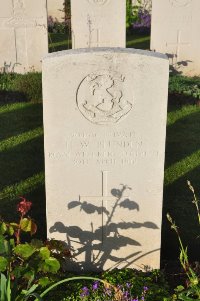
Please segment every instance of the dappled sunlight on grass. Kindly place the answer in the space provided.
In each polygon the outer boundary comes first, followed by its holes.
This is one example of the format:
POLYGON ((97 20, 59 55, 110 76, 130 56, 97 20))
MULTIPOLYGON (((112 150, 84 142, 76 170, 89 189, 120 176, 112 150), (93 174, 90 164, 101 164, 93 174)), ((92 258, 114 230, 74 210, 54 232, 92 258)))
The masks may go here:
POLYGON ((134 37, 128 37, 126 44, 126 47, 129 48, 146 49, 150 49, 150 36, 146 36, 140 37, 139 38, 132 36, 134 37))
POLYGON ((0 114, 11 112, 15 111, 13 110, 18 110, 23 109, 27 107, 30 107, 34 104, 30 103, 26 103, 22 102, 20 103, 6 104, 0 105, 0 114))
POLYGON ((200 148, 199 150, 192 154, 193 155, 188 156, 182 160, 175 163, 165 170, 165 186, 166 186, 173 183, 175 181, 189 172, 190 172, 197 167, 200 166, 200 148))
POLYGON ((184 118, 185 117, 194 113, 199 112, 200 112, 200 106, 191 105, 187 105, 187 106, 180 107, 180 106, 175 110, 168 113, 167 124, 168 126, 172 125, 177 121, 184 118))
POLYGON ((34 175, 24 180, 9 186, 7 186, 1 191, 0 192, 0 201, 4 199, 15 200, 13 199, 19 198, 19 196, 25 195, 33 191, 39 187, 44 185, 44 172, 40 172, 40 173, 34 175))
POLYGON ((0 141, 0 152, 2 152, 14 147, 22 143, 28 142, 29 141, 33 139, 43 135, 43 127, 39 127, 35 129, 30 131, 25 132, 22 134, 17 135, 4 140, 0 141))

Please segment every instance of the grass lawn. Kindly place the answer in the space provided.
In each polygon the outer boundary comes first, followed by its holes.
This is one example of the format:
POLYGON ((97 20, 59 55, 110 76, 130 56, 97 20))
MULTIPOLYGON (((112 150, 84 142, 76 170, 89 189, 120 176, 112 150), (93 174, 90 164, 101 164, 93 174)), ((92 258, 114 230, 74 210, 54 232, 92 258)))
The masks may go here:
MULTIPOLYGON (((16 210, 16 205, 20 196, 25 196, 34 203, 31 215, 36 221, 39 227, 38 236, 45 238, 46 233, 45 222, 45 198, 44 175, 44 155, 42 113, 42 103, 13 103, 8 105, 4 104, 0 105, 0 165, 1 169, 0 186, 0 213, 2 217, 10 221, 17 217, 16 210)), ((178 244, 176 235, 170 228, 166 219, 166 213, 169 212, 176 221, 181 230, 181 234, 189 246, 190 253, 195 256, 199 254, 200 246, 200 239, 195 239, 199 233, 197 217, 194 206, 192 203, 192 195, 187 186, 187 180, 190 180, 195 188, 197 195, 200 194, 200 137, 199 133, 200 129, 200 107, 194 105, 180 106, 170 105, 168 109, 168 117, 166 150, 164 199, 162 249, 162 258, 171 258, 176 259, 178 255, 178 244)), ((127 43, 127 47, 131 47, 149 49, 149 36, 135 36, 128 36, 127 43)), ((62 34, 51 34, 51 38, 53 42, 50 46, 50 50, 60 50, 68 46, 68 42, 64 39, 62 34)))
MULTIPOLYGON (((49 35, 49 51, 52 52, 64 50, 71 49, 71 40, 69 34, 61 34, 63 33, 57 34, 52 33, 50 34, 49 35)), ((144 34, 142 35, 137 33, 127 34, 127 41, 126 46, 127 48, 146 49, 150 49, 150 38, 149 34, 144 34)))

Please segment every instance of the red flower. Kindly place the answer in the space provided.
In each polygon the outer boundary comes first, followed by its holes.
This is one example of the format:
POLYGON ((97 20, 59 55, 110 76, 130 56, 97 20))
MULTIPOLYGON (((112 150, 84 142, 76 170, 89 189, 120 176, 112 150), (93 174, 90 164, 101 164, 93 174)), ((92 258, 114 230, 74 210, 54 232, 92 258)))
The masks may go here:
POLYGON ((32 205, 32 203, 28 201, 23 197, 19 197, 23 200, 17 205, 17 211, 21 213, 22 216, 24 216, 30 209, 32 205))

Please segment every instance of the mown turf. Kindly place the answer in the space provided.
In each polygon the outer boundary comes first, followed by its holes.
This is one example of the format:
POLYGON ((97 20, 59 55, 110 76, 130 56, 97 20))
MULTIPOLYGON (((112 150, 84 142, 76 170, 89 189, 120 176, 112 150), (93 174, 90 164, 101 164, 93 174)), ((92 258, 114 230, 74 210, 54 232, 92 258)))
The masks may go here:
MULTIPOLYGON (((52 52, 64 50, 71 49, 71 38, 69 34, 58 34, 50 33, 49 36, 49 51, 52 52)), ((143 35, 135 33, 127 33, 127 40, 126 47, 128 48, 145 49, 149 50, 150 48, 150 38, 149 34, 145 34, 143 35)))
POLYGON ((200 107, 195 105, 179 107, 173 106, 169 108, 167 130, 166 149, 165 172, 164 200, 163 221, 163 231, 162 235, 163 247, 163 254, 167 257, 173 257, 177 255, 175 251, 177 247, 177 236, 171 231, 166 219, 166 213, 169 212, 173 217, 178 225, 185 244, 189 246, 189 253, 196 258, 200 249, 200 240, 196 238, 200 233, 200 226, 198 226, 198 222, 194 204, 192 202, 192 194, 187 185, 187 180, 191 181, 195 189, 197 195, 200 195, 200 137, 199 133, 200 129, 200 107))
POLYGON ((43 136, 42 113, 42 104, 20 103, 15 103, 13 104, 0 106, 0 168, 1 172, 0 181, 0 215, 9 220, 17 219, 16 208, 16 204, 19 200, 19 196, 27 196, 33 203, 33 210, 32 215, 40 224, 39 229, 44 237, 45 233, 45 205, 44 182, 44 157, 43 136))

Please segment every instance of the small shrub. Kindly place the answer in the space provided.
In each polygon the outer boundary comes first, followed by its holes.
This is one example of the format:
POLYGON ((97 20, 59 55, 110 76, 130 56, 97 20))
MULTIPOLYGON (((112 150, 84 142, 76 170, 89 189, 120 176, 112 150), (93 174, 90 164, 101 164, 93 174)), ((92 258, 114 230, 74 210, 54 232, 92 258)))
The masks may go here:
POLYGON ((26 101, 37 102, 41 102, 42 100, 42 77, 41 73, 37 72, 31 72, 26 74, 6 73, 0 74, 0 102, 22 102, 26 101))
POLYGON ((34 73, 29 73, 22 75, 18 74, 20 75, 16 76, 13 82, 12 86, 12 90, 19 92, 20 92, 25 95, 26 99, 26 101, 38 102, 42 101, 42 77, 41 73, 37 72, 32 72, 34 73))
POLYGON ((28 215, 32 205, 33 204, 21 196, 21 200, 17 207, 17 210, 19 214, 19 223, 8 223, 0 220, 0 279, 0 300, 5 301, 14 300, 23 300, 22 296, 32 293, 38 286, 45 287, 53 282, 53 276, 58 273, 63 259, 70 256, 69 250, 65 247, 63 243, 59 242, 59 240, 55 246, 55 241, 50 240, 45 243, 36 239, 32 239, 32 236, 37 232, 37 226, 33 220, 28 215), (28 233, 31 237, 30 242, 22 242, 22 236, 28 233))
POLYGON ((131 0, 126 0, 126 28, 129 29, 130 29, 133 23, 137 21, 138 21, 139 17, 139 15, 138 15, 141 3, 141 0, 137 0, 136 5, 133 5, 131 0))
POLYGON ((169 80, 169 92, 170 100, 172 99, 176 103, 176 99, 184 103, 195 104, 199 104, 200 96, 200 77, 188 77, 180 75, 177 75, 171 74, 169 80))
POLYGON ((55 21, 50 15, 48 18, 48 32, 51 33, 62 33, 62 34, 66 33, 66 25, 64 21, 63 22, 59 22, 56 18, 55 21))

